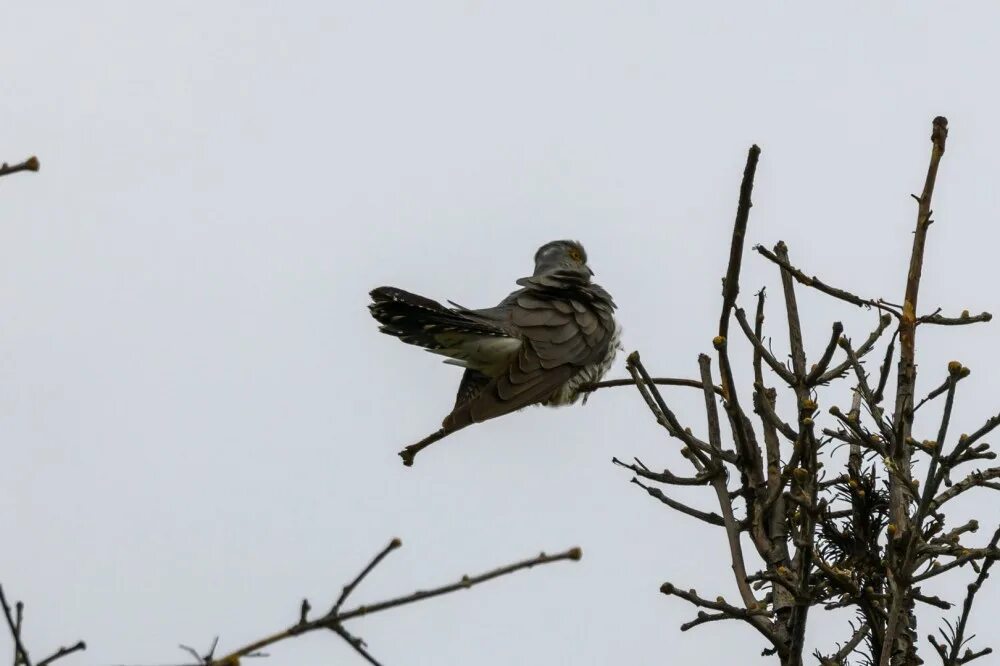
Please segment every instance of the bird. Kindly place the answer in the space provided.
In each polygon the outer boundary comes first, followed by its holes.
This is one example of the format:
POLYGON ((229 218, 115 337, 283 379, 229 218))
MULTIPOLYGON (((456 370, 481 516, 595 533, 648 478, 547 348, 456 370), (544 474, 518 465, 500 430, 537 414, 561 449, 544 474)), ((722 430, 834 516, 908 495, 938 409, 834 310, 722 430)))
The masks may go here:
POLYGON ((556 407, 575 403, 583 393, 583 386, 600 380, 610 368, 620 347, 621 328, 614 315, 616 306, 608 291, 591 281, 593 276, 583 244, 572 240, 554 240, 543 245, 535 252, 533 274, 515 281, 519 287, 491 308, 470 309, 448 300, 449 307, 428 298, 393 287, 383 286, 371 290, 370 314, 380 323, 379 331, 446 358, 444 362, 464 369, 452 410, 445 417, 439 430, 398 453, 406 466, 412 466, 417 452, 460 429, 537 404, 556 407))

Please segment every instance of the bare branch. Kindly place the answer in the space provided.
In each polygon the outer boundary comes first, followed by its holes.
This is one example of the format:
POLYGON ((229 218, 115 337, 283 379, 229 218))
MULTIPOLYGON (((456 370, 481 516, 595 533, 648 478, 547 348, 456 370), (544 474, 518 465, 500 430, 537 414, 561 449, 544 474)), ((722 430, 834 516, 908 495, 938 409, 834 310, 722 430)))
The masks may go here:
POLYGON ((979 486, 986 486, 988 481, 995 479, 1000 478, 1000 467, 996 467, 981 471, 978 470, 970 474, 961 481, 955 484, 950 488, 942 492, 929 502, 929 510, 936 510, 946 502, 962 493, 979 486))
MULTIPOLYGON (((679 378, 673 378, 659 377, 650 379, 650 384, 661 386, 674 386, 695 388, 701 390, 702 385, 699 380, 679 378)), ((586 393, 592 392, 604 388, 628 386, 634 386, 636 382, 632 379, 616 379, 581 385, 580 391, 586 393)), ((722 389, 718 385, 712 388, 718 395, 722 396, 722 389)))
POLYGON ((345 628, 338 624, 331 628, 336 633, 372 666, 382 666, 367 650, 363 640, 350 634, 345 628))
MULTIPOLYGON (((969 585, 963 605, 963 609, 951 640, 948 658, 945 662, 946 666, 957 665, 971 661, 975 658, 989 653, 989 648, 985 651, 975 654, 967 651, 967 656, 960 659, 959 652, 966 642, 965 635, 966 625, 976 596, 989 574, 990 569, 995 561, 994 559, 987 559, 982 566, 975 581, 969 585)), ((995 531, 987 549, 995 550, 1000 540, 1000 527, 995 531)))
POLYGON ((838 321, 832 325, 831 337, 819 361, 811 369, 805 379, 805 383, 810 386, 815 385, 828 367, 844 329, 842 323, 838 321))
POLYGON ((633 477, 631 482, 643 489, 650 495, 675 510, 713 525, 725 527, 725 522, 721 516, 713 512, 707 512, 696 509, 675 500, 665 495, 660 489, 641 483, 637 478, 633 477))
POLYGON ((761 151, 758 146, 754 145, 749 149, 741 184, 737 210, 731 242, 730 253, 726 274, 723 280, 723 303, 719 327, 719 335, 727 338, 729 320, 731 311, 735 304, 739 291, 739 280, 746 230, 752 205, 751 199, 756 169, 761 151))
POLYGON ((902 314, 894 307, 879 299, 865 299, 845 290, 833 287, 828 285, 814 276, 810 277, 784 259, 762 246, 757 244, 753 249, 786 271, 800 283, 833 297, 860 307, 873 307, 890 313, 898 317, 902 314))
MULTIPOLYGON (((873 348, 875 344, 887 328, 892 321, 892 317, 887 314, 883 314, 880 318, 877 327, 871 332, 869 336, 856 351, 856 354, 859 359, 863 359, 873 348)), ((826 372, 816 381, 816 385, 825 384, 844 375, 852 366, 849 358, 826 372)), ((891 357, 891 350, 893 343, 890 341, 890 350, 887 354, 887 358, 891 357)), ((884 385, 884 380, 880 380, 880 385, 879 395, 884 385)))
MULTIPOLYGON (((382 551, 379 552, 354 580, 344 587, 340 596, 330 612, 333 614, 337 614, 345 601, 357 586, 391 551, 401 547, 401 540, 397 538, 393 538, 382 551)), ((306 600, 305 605, 309 604, 306 600)))
POLYGON ((744 609, 728 604, 722 596, 713 601, 700 597, 695 590, 681 590, 669 582, 660 586, 661 593, 683 599, 696 606, 718 611, 722 616, 706 618, 699 622, 693 622, 685 623, 682 628, 689 628, 708 621, 713 621, 721 619, 738 619, 746 621, 753 626, 779 650, 783 650, 784 646, 778 641, 770 627, 770 622, 766 619, 771 615, 765 607, 744 609))
MULTIPOLYGON (((14 662, 15 666, 33 666, 27 650, 22 641, 21 634, 23 615, 23 605, 20 601, 16 603, 16 620, 13 616, 4 593, 2 585, 0 585, 0 602, 15 645, 15 657, 14 662)), ((68 647, 61 647, 52 654, 38 662, 34 666, 48 666, 54 662, 73 653, 85 650, 87 645, 82 640, 68 647)))
POLYGON ((713 470, 703 472, 694 477, 680 477, 665 469, 661 472, 656 472, 651 470, 636 457, 635 463, 626 463, 613 456, 612 462, 631 471, 642 478, 672 485, 682 485, 686 486, 699 485, 707 485, 711 479, 717 472, 713 470))
POLYGON ((456 591, 470 588, 493 579, 523 570, 560 561, 578 561, 583 557, 580 547, 574 547, 565 551, 551 555, 542 552, 537 556, 473 576, 463 576, 458 582, 444 585, 424 591, 418 591, 405 596, 362 606, 340 613, 337 617, 337 621, 345 621, 355 617, 372 614, 456 591))
POLYGON ((942 316, 936 313, 929 315, 922 316, 917 319, 917 324, 930 324, 952 326, 957 326, 992 321, 992 315, 988 312, 983 312, 977 315, 970 315, 968 311, 964 311, 959 317, 948 317, 942 316))
MULTIPOLYGON (((889 476, 890 518, 901 537, 909 537, 911 529, 908 510, 911 450, 910 444, 917 370, 915 360, 916 315, 927 233, 932 222, 931 202, 940 161, 945 151, 948 132, 947 119, 938 116, 933 122, 931 155, 922 193, 919 198, 916 224, 907 278, 902 312, 899 319, 900 357, 898 367, 893 429, 896 435, 892 443, 891 460, 893 474, 889 476)), ((892 606, 881 649, 879 666, 888 666, 894 652, 909 656, 913 650, 914 639, 909 618, 913 612, 904 609, 906 593, 895 585, 892 606), (904 612, 908 615, 905 620, 901 616, 904 612)), ((910 564, 907 560, 911 547, 901 551, 889 549, 890 585, 893 580, 892 571, 904 572, 910 564)))
POLYGON ((21 662, 27 666, 31 666, 31 662, 27 651, 21 640, 20 622, 15 622, 9 605, 4 594, 2 585, 0 585, 0 602, 10 631, 15 644, 16 653, 19 653, 21 662))
POLYGON ((340 606, 372 569, 379 564, 387 554, 401 545, 395 538, 387 547, 380 551, 353 581, 345 587, 339 599, 328 613, 314 620, 308 620, 309 603, 304 601, 300 609, 298 622, 282 630, 246 645, 220 657, 213 657, 214 647, 207 657, 197 656, 203 666, 237 666, 242 658, 258 655, 263 648, 300 635, 321 629, 331 630, 342 638, 370 664, 378 664, 361 639, 353 635, 343 627, 343 623, 351 619, 414 603, 460 590, 468 589, 490 580, 537 566, 565 560, 578 561, 583 556, 580 548, 575 547, 553 555, 542 553, 537 556, 473 576, 462 576, 459 581, 380 602, 364 605, 345 611, 338 610, 340 606))
POLYGON ((787 384, 791 386, 795 385, 797 381, 793 373, 773 356, 764 344, 754 333, 746 319, 745 312, 738 308, 735 313, 738 322, 745 335, 754 347, 755 353, 760 355, 771 369, 787 384))
POLYGON ((841 666, 846 658, 855 650, 869 633, 871 627, 866 623, 864 623, 856 629, 851 637, 835 654, 828 657, 824 657, 817 652, 816 654, 821 666, 841 666))
POLYGON ((68 655, 78 651, 86 650, 86 643, 82 640, 68 647, 60 647, 56 652, 37 663, 36 666, 46 666, 68 655))
POLYGON ((0 165, 0 177, 10 175, 18 172, 25 171, 38 172, 40 167, 40 163, 37 157, 33 156, 20 163, 12 165, 9 165, 5 162, 0 165))

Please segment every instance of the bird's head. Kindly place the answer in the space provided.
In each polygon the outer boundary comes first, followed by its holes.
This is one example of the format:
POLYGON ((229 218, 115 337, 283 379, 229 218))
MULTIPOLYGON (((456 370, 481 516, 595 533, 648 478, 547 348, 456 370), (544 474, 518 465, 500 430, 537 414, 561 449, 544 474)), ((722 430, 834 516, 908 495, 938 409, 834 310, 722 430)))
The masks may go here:
POLYGON ((587 264, 587 255, 585 250, 579 242, 570 240, 556 240, 545 244, 538 249, 534 257, 535 265, 534 275, 540 275, 558 270, 563 271, 571 271, 579 273, 589 278, 594 273, 587 264))

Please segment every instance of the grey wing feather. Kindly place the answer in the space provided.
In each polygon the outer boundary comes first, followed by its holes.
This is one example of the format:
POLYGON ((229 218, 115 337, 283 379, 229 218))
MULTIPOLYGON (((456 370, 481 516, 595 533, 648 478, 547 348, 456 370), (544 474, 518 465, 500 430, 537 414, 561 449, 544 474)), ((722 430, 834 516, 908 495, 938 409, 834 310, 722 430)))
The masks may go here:
POLYGON ((444 421, 443 428, 453 430, 515 411, 529 405, 546 401, 583 367, 600 359, 607 353, 615 327, 610 308, 598 302, 584 304, 546 291, 564 284, 555 279, 542 279, 535 277, 519 281, 527 289, 512 294, 497 308, 476 313, 507 319, 506 329, 516 333, 522 342, 521 347, 511 359, 507 369, 484 385, 476 397, 455 407, 444 421))

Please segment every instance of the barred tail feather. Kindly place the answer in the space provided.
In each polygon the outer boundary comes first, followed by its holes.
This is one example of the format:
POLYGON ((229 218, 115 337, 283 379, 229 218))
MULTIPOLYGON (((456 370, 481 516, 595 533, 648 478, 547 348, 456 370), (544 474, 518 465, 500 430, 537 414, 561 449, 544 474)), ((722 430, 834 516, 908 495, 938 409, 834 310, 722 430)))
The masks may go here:
POLYGON ((428 298, 393 287, 380 287, 371 291, 372 302, 369 306, 372 316, 381 324, 380 331, 395 336, 404 342, 449 355, 448 350, 453 347, 455 336, 506 336, 503 331, 493 326, 476 320, 428 298))

